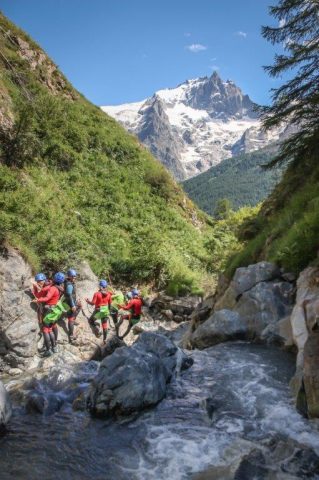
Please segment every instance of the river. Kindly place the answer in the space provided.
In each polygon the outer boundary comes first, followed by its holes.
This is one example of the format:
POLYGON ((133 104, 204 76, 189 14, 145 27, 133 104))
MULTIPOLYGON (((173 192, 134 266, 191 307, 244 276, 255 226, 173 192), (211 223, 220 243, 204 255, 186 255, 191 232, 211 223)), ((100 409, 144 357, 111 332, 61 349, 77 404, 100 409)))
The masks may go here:
MULTIPOLYGON (((173 480, 196 479, 206 480, 235 478, 239 480, 319 478, 319 442, 318 422, 305 420, 295 411, 288 383, 294 372, 295 360, 293 356, 274 347, 235 342, 216 346, 203 351, 186 352, 194 358, 194 365, 188 370, 178 374, 169 387, 167 397, 159 405, 127 423, 93 419, 85 412, 72 410, 71 402, 79 388, 84 389, 98 367, 95 361, 78 366, 76 370, 66 366, 54 368, 48 381, 30 381, 28 389, 41 389, 53 406, 58 404, 59 411, 49 414, 27 413, 23 405, 16 401, 13 415, 8 430, 0 439, 0 480, 87 480, 173 480)), ((7 386, 12 390, 16 380, 7 386)))

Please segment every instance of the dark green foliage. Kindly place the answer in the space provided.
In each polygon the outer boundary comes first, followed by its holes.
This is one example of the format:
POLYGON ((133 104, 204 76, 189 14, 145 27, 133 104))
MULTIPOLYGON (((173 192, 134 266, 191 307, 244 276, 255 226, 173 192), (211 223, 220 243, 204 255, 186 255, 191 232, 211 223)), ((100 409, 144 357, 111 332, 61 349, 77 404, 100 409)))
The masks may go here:
POLYGON ((248 222, 241 225, 239 231, 239 238, 250 239, 232 259, 227 261, 227 272, 230 277, 237 267, 249 264, 264 259, 274 262, 293 272, 298 273, 316 258, 319 247, 319 169, 316 157, 308 160, 308 169, 301 164, 297 167, 291 165, 284 176, 284 178, 264 204, 259 214, 248 222), (247 231, 247 225, 248 229, 252 228, 252 232, 247 231))
POLYGON ((284 47, 284 53, 275 55, 274 65, 265 67, 269 74, 274 77, 278 77, 287 72, 293 72, 291 78, 278 88, 273 90, 272 105, 263 109, 265 127, 271 128, 285 122, 297 127, 299 131, 285 141, 278 155, 269 165, 270 167, 276 164, 289 161, 296 163, 300 162, 309 155, 318 154, 319 125, 318 120, 319 114, 319 0, 279 0, 278 5, 270 7, 270 12, 280 24, 276 27, 263 27, 262 32, 263 36, 273 44, 278 44, 284 47))
POLYGON ((214 211, 214 217, 218 220, 223 220, 228 218, 231 211, 232 205, 230 200, 226 198, 225 198, 218 200, 214 211))
POLYGON ((214 214, 218 201, 227 197, 235 210, 245 205, 249 205, 253 206, 264 200, 274 187, 280 180, 282 172, 282 168, 278 168, 272 171, 264 171, 260 166, 270 161, 273 158, 276 147, 271 147, 255 152, 240 155, 223 161, 218 165, 199 175, 182 183, 183 188, 193 201, 202 209, 210 215, 214 214))

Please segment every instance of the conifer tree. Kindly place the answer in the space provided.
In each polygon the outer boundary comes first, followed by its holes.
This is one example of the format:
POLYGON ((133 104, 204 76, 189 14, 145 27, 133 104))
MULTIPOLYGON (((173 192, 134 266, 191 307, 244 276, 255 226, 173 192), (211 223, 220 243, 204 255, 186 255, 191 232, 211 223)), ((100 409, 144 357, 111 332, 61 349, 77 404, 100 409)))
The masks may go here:
POLYGON ((277 164, 289 161, 296 165, 308 158, 312 158, 319 153, 319 0, 279 0, 278 5, 270 7, 270 13, 278 22, 278 27, 262 26, 262 35, 273 44, 280 44, 284 52, 276 55, 272 66, 264 67, 271 77, 279 77, 285 73, 291 73, 291 78, 278 88, 272 90, 272 105, 262 109, 264 127, 267 129, 278 126, 284 122, 296 127, 296 132, 283 143, 279 153, 267 166, 271 167, 277 164))

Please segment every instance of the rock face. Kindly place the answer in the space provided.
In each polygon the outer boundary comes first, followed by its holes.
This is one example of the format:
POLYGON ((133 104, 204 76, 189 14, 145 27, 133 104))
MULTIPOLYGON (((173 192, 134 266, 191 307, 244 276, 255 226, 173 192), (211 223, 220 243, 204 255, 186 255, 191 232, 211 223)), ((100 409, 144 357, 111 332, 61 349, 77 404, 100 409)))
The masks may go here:
MULTIPOLYGON (((293 307, 295 288, 294 283, 283 280, 282 274, 277 266, 267 262, 262 262, 243 268, 238 268, 230 284, 223 295, 217 300, 209 318, 203 323, 200 319, 200 311, 195 315, 190 330, 184 339, 184 346, 203 348, 230 339, 260 340, 287 345, 292 343, 291 336, 291 331, 286 324, 293 307)), ((205 314, 204 306, 202 306, 202 314, 205 314)))
POLYGON ((37 346, 38 326, 36 313, 31 307, 31 303, 32 296, 27 295, 27 289, 30 288, 31 272, 30 268, 24 260, 15 250, 9 248, 4 250, 0 258, 0 370, 7 370, 11 368, 27 368, 30 362, 37 351, 37 346))
POLYGON ((319 372, 318 368, 319 356, 319 333, 317 320, 319 315, 319 284, 316 280, 318 277, 318 269, 310 267, 301 272, 297 282, 297 293, 296 302, 291 317, 291 323, 293 339, 298 351, 295 376, 292 381, 292 387, 295 394, 297 407, 306 415, 310 417, 319 417, 319 372))
POLYGON ((94 416, 106 417, 112 415, 119 416, 132 414, 157 403, 164 398, 167 384, 170 380, 177 366, 181 368, 188 368, 192 362, 165 336, 148 332, 141 334, 136 343, 131 347, 118 348, 113 354, 102 361, 98 375, 93 381, 88 397, 88 408, 94 416))
POLYGON ((12 412, 11 404, 9 396, 4 386, 0 380, 0 429, 1 429, 6 426, 11 416, 12 412))
POLYGON ((186 81, 175 88, 159 90, 150 98, 136 103, 114 106, 102 106, 102 110, 121 122, 126 129, 138 136, 141 141, 172 173, 179 180, 189 178, 207 170, 224 159, 240 153, 246 153, 257 150, 280 140, 285 127, 264 134, 254 109, 255 105, 248 96, 244 94, 231 80, 223 81, 216 71, 210 76, 186 81))
MULTIPOLYGON (((49 359, 41 359, 38 354, 38 347, 42 346, 42 340, 39 335, 39 329, 36 312, 31 302, 33 297, 30 293, 32 274, 30 267, 16 250, 7 247, 0 256, 0 370, 10 374, 17 374, 30 368, 49 366, 51 362, 56 362, 67 353, 74 361, 87 360, 91 358, 101 342, 93 335, 86 319, 81 312, 78 318, 78 324, 76 328, 76 340, 75 345, 70 345, 68 341, 67 328, 67 321, 62 319, 59 323, 59 339, 60 353, 49 359)), ((79 273, 79 280, 77 286, 78 296, 82 298, 93 295, 97 288, 97 278, 86 262, 76 267, 79 273)), ((90 312, 84 307, 88 316, 90 312)))

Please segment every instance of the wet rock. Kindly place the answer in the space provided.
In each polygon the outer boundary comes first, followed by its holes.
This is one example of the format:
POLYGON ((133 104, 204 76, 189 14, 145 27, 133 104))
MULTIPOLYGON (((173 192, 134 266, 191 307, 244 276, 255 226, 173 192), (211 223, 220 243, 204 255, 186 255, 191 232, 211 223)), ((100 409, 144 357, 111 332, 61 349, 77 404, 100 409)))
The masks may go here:
POLYGON ((4 386, 2 382, 0 380, 0 429, 4 428, 7 424, 9 421, 12 414, 12 410, 11 403, 9 395, 4 386))
POLYGON ((186 356, 165 336, 144 331, 132 347, 123 347, 116 350, 113 354, 102 361, 98 375, 93 381, 88 394, 88 408, 93 415, 105 417, 112 415, 120 416, 132 414, 157 403, 164 398, 166 391, 166 385, 172 377, 178 361, 182 367, 186 365, 186 356))
POLYGON ((290 456, 286 461, 282 463, 281 468, 284 472, 287 472, 296 476, 301 479, 317 478, 319 474, 319 458, 313 450, 309 448, 302 448, 294 451, 293 455, 290 456))
POLYGON ((191 343, 194 348, 205 348, 228 340, 243 339, 247 336, 247 323, 242 319, 238 313, 230 310, 223 309, 214 313, 213 315, 196 329, 191 338, 191 343))
POLYGON ((185 319, 183 316, 179 315, 174 315, 173 317, 173 321, 176 323, 181 323, 186 320, 185 319))
POLYGON ((167 319, 171 321, 172 320, 174 319, 174 315, 172 311, 173 310, 168 309, 166 310, 162 310, 162 312, 161 312, 167 319))
POLYGON ((30 413, 43 413, 45 408, 45 398, 43 395, 35 393, 31 393, 27 398, 25 406, 27 412, 30 413))
POLYGON ((92 356, 92 360, 101 361, 106 357, 110 355, 118 348, 122 347, 126 345, 125 342, 115 335, 111 335, 113 336, 108 337, 106 341, 106 344, 98 347, 93 357, 92 356))
POLYGON ((268 470, 265 465, 265 458, 260 450, 254 450, 244 457, 234 475, 234 480, 249 480, 253 479, 258 480, 262 480, 268 478, 268 470))

